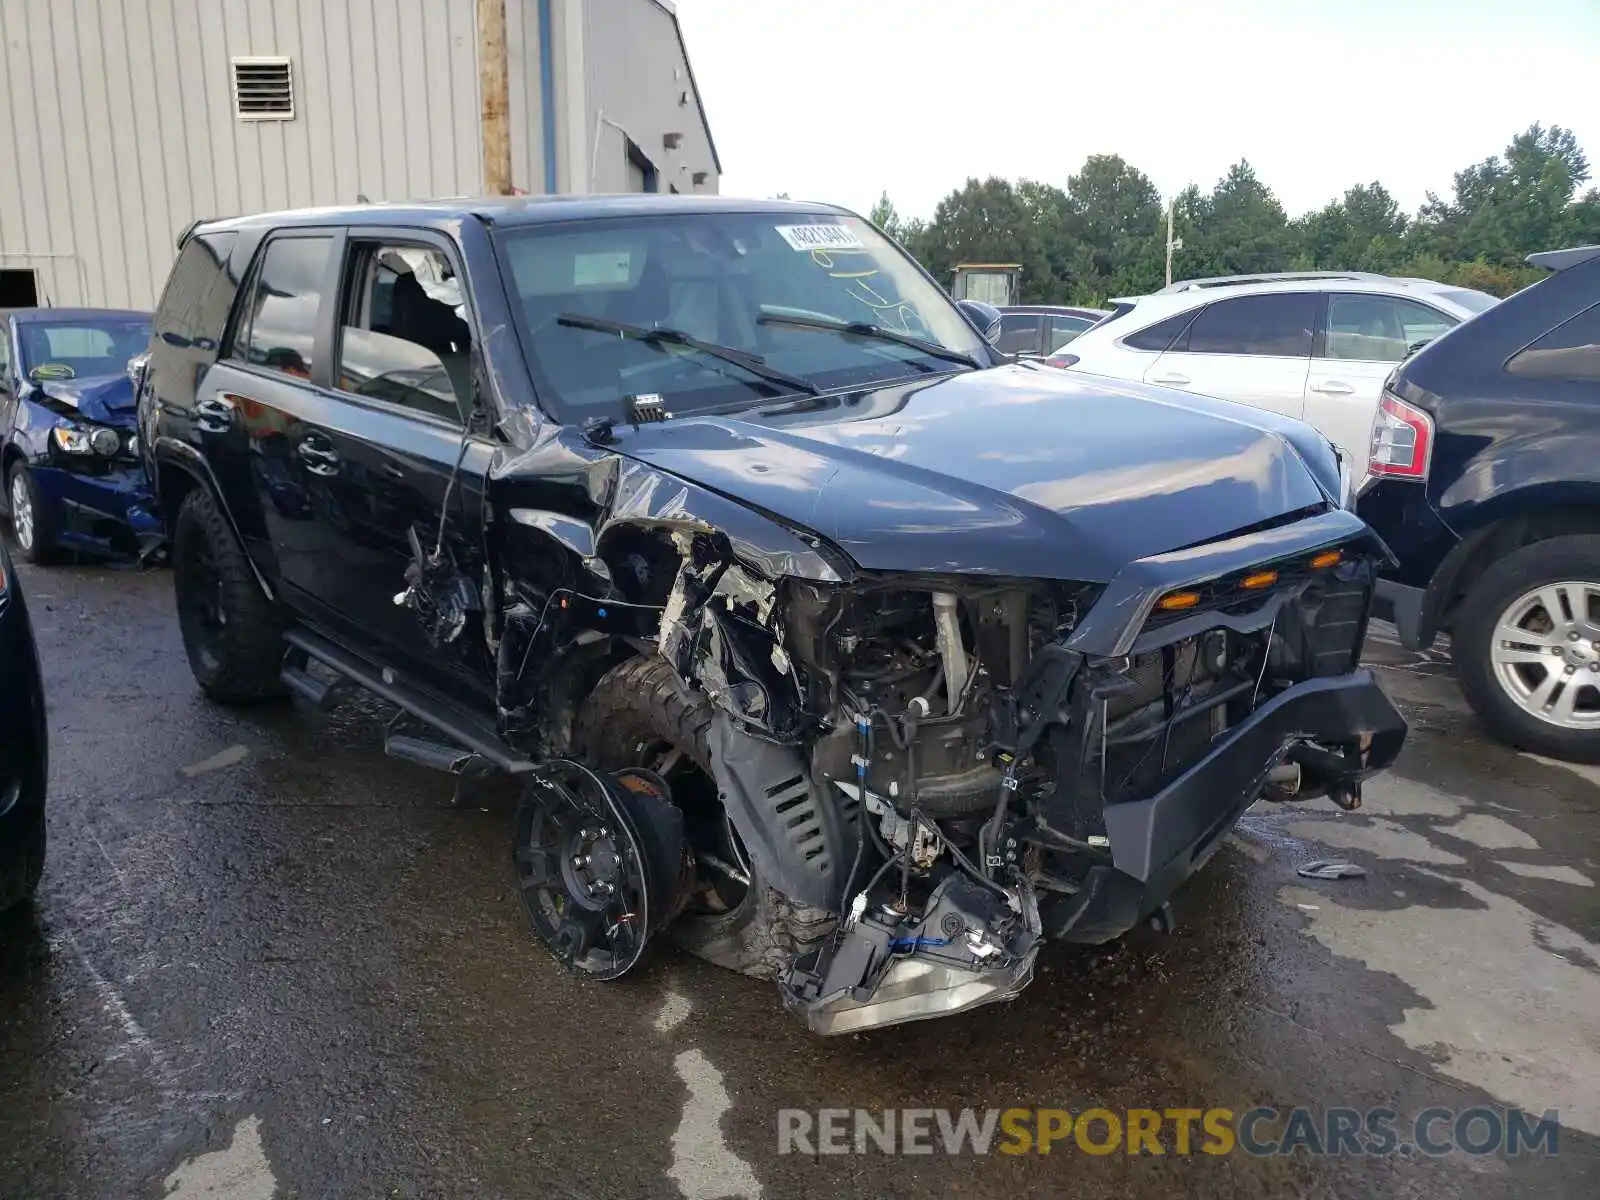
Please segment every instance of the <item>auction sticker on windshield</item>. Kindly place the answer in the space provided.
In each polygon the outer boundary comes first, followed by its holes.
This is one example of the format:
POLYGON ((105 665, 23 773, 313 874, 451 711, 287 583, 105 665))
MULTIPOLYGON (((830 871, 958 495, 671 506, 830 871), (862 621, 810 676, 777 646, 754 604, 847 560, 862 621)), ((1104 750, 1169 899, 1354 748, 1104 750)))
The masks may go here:
POLYGON ((845 249, 863 249, 862 243, 851 230, 841 224, 805 223, 807 224, 777 226, 776 230, 792 248, 798 251, 845 249))

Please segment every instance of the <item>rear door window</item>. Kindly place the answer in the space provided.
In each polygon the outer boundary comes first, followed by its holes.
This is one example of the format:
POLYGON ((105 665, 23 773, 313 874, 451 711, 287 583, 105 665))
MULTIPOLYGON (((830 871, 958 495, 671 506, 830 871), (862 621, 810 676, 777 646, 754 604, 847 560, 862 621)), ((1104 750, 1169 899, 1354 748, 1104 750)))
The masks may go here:
POLYGON ((1275 293, 1237 297, 1212 303, 1198 315, 1189 330, 1186 349, 1191 353, 1276 357, 1310 357, 1317 299, 1311 293, 1275 293))
POLYGON ((1048 336, 1046 340, 1046 349, 1052 353, 1070 342, 1094 323, 1092 319, 1067 315, 1053 315, 1048 318, 1048 336))
POLYGON ((1596 304, 1568 319, 1513 356, 1506 364, 1507 373, 1524 378, 1592 383, 1600 383, 1600 304, 1596 304))
POLYGON ((327 289, 334 239, 329 235, 297 235, 275 237, 267 246, 252 285, 250 303, 242 316, 235 340, 235 352, 253 365, 263 366, 297 378, 309 379, 312 372, 318 314, 323 294, 327 289))
POLYGON ((1038 353, 1040 348, 1041 317, 1037 314, 1005 314, 1002 318, 1002 329, 997 347, 1001 352, 1010 354, 1027 353, 1038 353))

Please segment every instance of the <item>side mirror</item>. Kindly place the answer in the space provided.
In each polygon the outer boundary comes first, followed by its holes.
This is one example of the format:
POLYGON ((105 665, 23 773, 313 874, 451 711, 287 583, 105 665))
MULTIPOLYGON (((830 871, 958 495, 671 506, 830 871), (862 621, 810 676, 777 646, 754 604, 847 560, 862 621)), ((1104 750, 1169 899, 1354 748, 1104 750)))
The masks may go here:
POLYGON ((956 300, 956 305, 985 340, 992 346, 997 344, 1001 334, 1002 324, 1002 315, 998 308, 983 302, 969 299, 956 300))

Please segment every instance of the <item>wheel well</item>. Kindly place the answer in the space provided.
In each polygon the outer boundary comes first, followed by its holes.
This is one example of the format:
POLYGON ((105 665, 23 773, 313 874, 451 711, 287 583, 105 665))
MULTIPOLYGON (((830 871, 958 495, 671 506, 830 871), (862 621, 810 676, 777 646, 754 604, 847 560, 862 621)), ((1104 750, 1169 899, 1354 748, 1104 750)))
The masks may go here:
POLYGON ((194 474, 182 466, 171 462, 163 462, 158 465, 156 484, 156 493, 167 535, 172 538, 177 514, 188 493, 201 484, 194 474))
POLYGON ((1526 546, 1556 537, 1586 534, 1600 534, 1600 507, 1586 505, 1538 509, 1503 518, 1471 534, 1457 547, 1440 567, 1433 586, 1437 616, 1436 628, 1448 630, 1459 607, 1472 586, 1488 567, 1507 555, 1526 546))
POLYGON ((7 480, 13 463, 25 457, 23 451, 15 445, 11 444, 6 446, 0 456, 0 482, 7 480))

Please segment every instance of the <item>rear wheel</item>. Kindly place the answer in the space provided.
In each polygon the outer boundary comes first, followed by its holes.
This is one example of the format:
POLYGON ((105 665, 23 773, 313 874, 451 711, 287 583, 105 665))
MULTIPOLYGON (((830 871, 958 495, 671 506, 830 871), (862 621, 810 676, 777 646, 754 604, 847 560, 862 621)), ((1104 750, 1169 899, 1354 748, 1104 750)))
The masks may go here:
POLYGON ((6 482, 7 498, 15 541, 22 556, 31 563, 43 565, 51 560, 55 546, 57 524, 54 511, 41 496, 25 464, 19 460, 13 463, 6 482))
POLYGON ((193 673, 205 694, 223 704, 244 705, 284 695, 280 677, 285 650, 280 615, 260 588, 242 548, 209 491, 198 486, 185 497, 175 524, 171 557, 180 630, 193 673))
POLYGON ((1497 736, 1520 748, 1568 760, 1600 763, 1600 536, 1559 537, 1523 547, 1489 567, 1472 585, 1454 621, 1451 650, 1468 700, 1497 736))
POLYGON ((770 886, 752 861, 723 809, 710 769, 711 757, 706 737, 715 712, 704 695, 687 690, 664 659, 634 658, 616 667, 599 681, 580 715, 574 739, 581 757, 599 769, 645 766, 667 780, 675 804, 684 812, 684 838, 696 856, 694 891, 671 931, 675 941, 693 954, 720 966, 763 979, 773 979, 793 958, 817 946, 834 929, 832 913, 796 902, 770 886))

